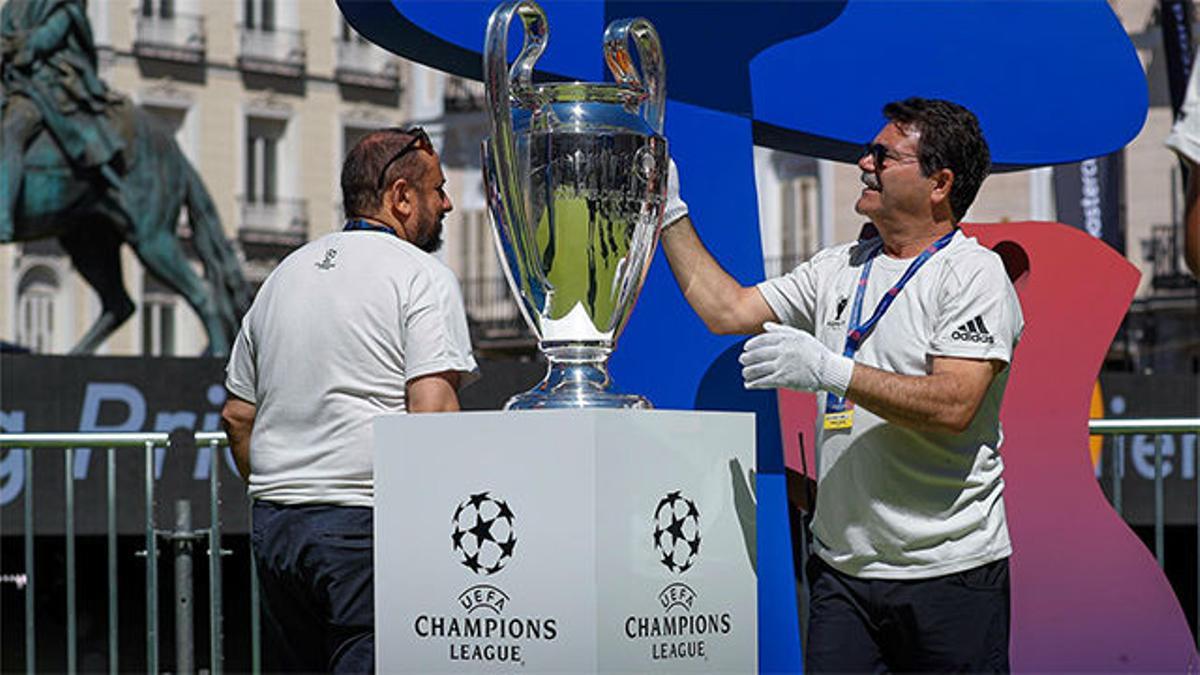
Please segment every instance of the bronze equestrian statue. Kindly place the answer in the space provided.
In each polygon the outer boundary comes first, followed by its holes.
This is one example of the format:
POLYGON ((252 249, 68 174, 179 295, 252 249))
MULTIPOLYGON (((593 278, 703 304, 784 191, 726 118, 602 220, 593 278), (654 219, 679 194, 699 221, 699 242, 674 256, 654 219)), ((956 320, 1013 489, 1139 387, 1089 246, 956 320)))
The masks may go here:
POLYGON ((252 295, 206 188, 168 131, 149 114, 110 91, 97 74, 96 48, 81 0, 8 0, 0 12, 0 108, 3 112, 3 145, 0 149, 0 243, 57 237, 76 268, 101 297, 102 313, 71 352, 90 354, 135 311, 122 280, 119 253, 122 243, 129 243, 148 271, 186 299, 201 319, 209 338, 209 353, 226 356, 252 295), (186 204, 195 249, 204 267, 207 284, 192 270, 175 231, 181 209, 186 204))

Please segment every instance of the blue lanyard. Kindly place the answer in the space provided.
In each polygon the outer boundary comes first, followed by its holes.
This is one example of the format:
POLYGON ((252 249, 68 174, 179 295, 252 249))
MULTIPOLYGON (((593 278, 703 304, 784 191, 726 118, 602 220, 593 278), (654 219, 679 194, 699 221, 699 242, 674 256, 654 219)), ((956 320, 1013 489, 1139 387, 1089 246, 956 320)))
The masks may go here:
POLYGON ((387 233, 400 238, 399 234, 389 227, 375 224, 365 220, 356 218, 347 221, 343 228, 343 231, 375 231, 387 233))
POLYGON ((870 334, 907 283, 930 258, 949 243, 957 231, 957 227, 931 244, 911 263, 897 282, 885 292, 871 316, 864 322, 860 323, 863 299, 874 257, 882 250, 882 246, 873 253, 863 265, 848 325, 848 331, 843 355, 850 358, 854 357, 863 342, 870 334))
MULTIPOLYGON (((874 257, 882 250, 882 245, 872 253, 864 263, 858 283, 854 301, 848 323, 848 329, 843 356, 853 359, 865 339, 869 336, 906 284, 931 257, 949 243, 957 231, 957 227, 926 248, 908 267, 898 281, 886 291, 871 315, 865 322, 860 323, 864 295, 874 257)), ((826 401, 826 410, 827 420, 833 415, 848 415, 845 398, 829 392, 826 401)), ((850 422, 846 421, 835 428, 848 428, 850 422)))

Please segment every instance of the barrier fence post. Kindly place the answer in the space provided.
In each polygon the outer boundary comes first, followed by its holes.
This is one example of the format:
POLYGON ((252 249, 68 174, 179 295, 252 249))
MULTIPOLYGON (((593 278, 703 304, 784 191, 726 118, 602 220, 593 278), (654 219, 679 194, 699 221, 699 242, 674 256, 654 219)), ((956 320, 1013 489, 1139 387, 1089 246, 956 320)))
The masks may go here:
POLYGON ((65 527, 66 567, 66 596, 67 614, 66 619, 67 641, 67 672, 71 675, 77 673, 77 621, 76 598, 76 564, 74 508, 74 448, 68 446, 65 450, 64 461, 65 527))
POLYGON ((27 675, 33 675, 36 671, 35 588, 33 498, 33 447, 24 449, 24 511, 23 515, 24 535, 24 556, 26 580, 25 595, 25 662, 27 675))
POLYGON ((175 616, 176 674, 181 675, 191 675, 194 671, 194 594, 193 589, 192 530, 191 505, 188 500, 180 499, 175 501, 175 530, 172 535, 174 555, 175 587, 175 616))
POLYGON ((108 630, 109 674, 115 675, 119 674, 118 603, 118 596, 116 493, 115 448, 111 447, 107 449, 106 464, 106 522, 107 528, 106 539, 108 594, 108 630))
POLYGON ((1160 568, 1164 567, 1165 554, 1164 545, 1164 515, 1163 470, 1162 465, 1165 434, 1158 433, 1155 438, 1154 477, 1154 529, 1155 551, 1157 562, 1160 568))
POLYGON ((1124 473, 1125 461, 1125 434, 1115 436, 1116 444, 1116 458, 1113 477, 1113 506, 1118 516, 1123 516, 1123 505, 1122 482, 1124 473))
POLYGON ((262 671, 261 656, 261 613, 259 587, 259 582, 254 554, 253 540, 251 536, 250 547, 250 571, 251 587, 250 591, 251 613, 251 670, 254 675, 260 675, 262 671))
POLYGON ((210 455, 210 514, 209 547, 210 607, 210 667, 212 675, 221 675, 223 668, 223 619, 221 525, 219 508, 220 504, 219 487, 220 456, 218 440, 209 441, 210 455))
POLYGON ((145 538, 146 586, 147 656, 146 671, 153 674, 158 672, 158 620, 157 593, 158 595, 156 533, 154 527, 155 506, 154 497, 154 445, 152 441, 145 441, 144 448, 145 474, 144 479, 145 517, 145 538))

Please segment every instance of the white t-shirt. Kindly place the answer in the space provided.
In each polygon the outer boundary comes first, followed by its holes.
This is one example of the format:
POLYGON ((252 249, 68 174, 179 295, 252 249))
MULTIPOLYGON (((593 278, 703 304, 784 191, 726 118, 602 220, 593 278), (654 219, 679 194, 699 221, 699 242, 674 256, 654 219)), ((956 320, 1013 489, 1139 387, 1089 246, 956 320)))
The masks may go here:
POLYGON ((478 377, 459 288, 453 273, 442 262, 389 233, 365 231, 331 233, 291 253, 268 277, 243 321, 227 367, 226 388, 257 407, 251 438, 249 496, 283 504, 323 503, 350 506, 373 506, 372 419, 378 414, 406 412, 406 380, 434 373, 456 370, 465 374, 462 385, 478 377))
MULTIPOLYGON (((821 420, 827 394, 820 393, 817 442, 818 496, 813 525, 815 552, 837 570, 860 578, 917 579, 953 573, 1007 557, 1012 552, 1004 512, 999 410, 1010 370, 1006 367, 992 382, 970 427, 961 434, 918 431, 888 422, 858 405, 850 430, 824 430, 821 420)), ((918 376, 929 374, 931 356, 961 357, 1009 362, 1024 325, 1020 304, 999 256, 959 232, 912 277, 857 352, 854 361, 895 373, 918 376)), ((814 333, 823 344, 841 355, 863 261, 882 245, 879 237, 823 250, 787 275, 764 282, 757 287, 780 321, 814 333)), ((881 253, 874 257, 862 305, 861 322, 870 317, 883 294, 898 281, 913 259, 893 259, 881 253)))

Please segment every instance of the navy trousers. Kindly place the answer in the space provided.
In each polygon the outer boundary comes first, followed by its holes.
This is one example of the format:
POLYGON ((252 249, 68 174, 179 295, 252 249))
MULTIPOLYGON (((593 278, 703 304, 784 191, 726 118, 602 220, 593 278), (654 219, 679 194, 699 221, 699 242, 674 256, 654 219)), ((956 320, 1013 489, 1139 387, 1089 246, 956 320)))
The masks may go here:
POLYGON ((1009 667, 1010 594, 1008 560, 1004 559, 960 572, 938 577, 910 581, 862 579, 839 573, 814 555, 809 558, 810 612, 805 671, 811 673, 959 672, 974 673, 1008 673, 1009 667))
POLYGON ((364 673, 374 671, 373 509, 327 505, 287 506, 256 500, 252 515, 252 540, 263 601, 262 655, 264 672, 305 672, 364 673))

